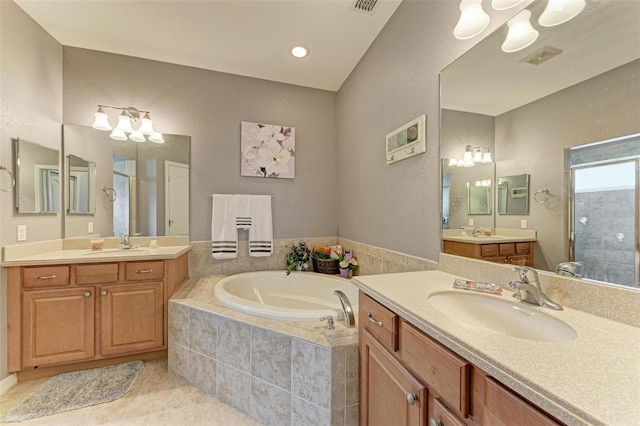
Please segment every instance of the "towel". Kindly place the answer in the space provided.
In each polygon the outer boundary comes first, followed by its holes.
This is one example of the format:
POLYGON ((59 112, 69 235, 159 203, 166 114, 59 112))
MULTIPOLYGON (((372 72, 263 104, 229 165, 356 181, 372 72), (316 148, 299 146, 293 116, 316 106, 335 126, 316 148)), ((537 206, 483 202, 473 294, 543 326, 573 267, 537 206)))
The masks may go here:
POLYGON ((236 207, 236 225, 238 229, 250 229, 252 223, 251 218, 251 203, 250 205, 251 195, 237 194, 235 195, 236 207))
POLYGON ((249 244, 250 256, 255 257, 265 257, 270 256, 273 252, 273 227, 272 222, 271 199, 271 195, 251 195, 251 214, 252 224, 249 230, 249 244))
POLYGON ((214 259, 231 259, 237 257, 238 233, 236 226, 236 201, 234 195, 217 194, 213 194, 212 217, 212 255, 214 259))

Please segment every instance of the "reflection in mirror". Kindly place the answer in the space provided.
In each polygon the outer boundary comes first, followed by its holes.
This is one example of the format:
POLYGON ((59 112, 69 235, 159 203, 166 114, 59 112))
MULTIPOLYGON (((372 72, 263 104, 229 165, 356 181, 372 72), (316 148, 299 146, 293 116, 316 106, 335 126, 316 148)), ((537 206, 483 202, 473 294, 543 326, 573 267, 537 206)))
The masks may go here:
POLYGON ((72 155, 67 155, 67 184, 66 188, 67 198, 67 212, 70 214, 91 214, 95 213, 95 193, 96 189, 95 180, 95 163, 72 155))
POLYGON ((529 215, 529 174, 520 175, 501 177, 498 178, 497 200, 497 208, 498 214, 513 215, 529 215))
POLYGON ((491 215, 491 205, 493 201, 491 193, 491 180, 483 180, 485 181, 467 182, 468 192, 468 215, 491 215))
POLYGON ((451 166, 452 162, 448 159, 442 159, 443 205, 443 229, 452 229, 470 226, 470 220, 474 221, 472 225, 483 228, 494 228, 494 221, 492 213, 492 207, 493 201, 491 193, 494 176, 494 163, 479 163, 472 167, 451 166))
MULTIPOLYGON (((495 216, 495 227, 502 229, 520 229, 522 220, 526 220, 528 229, 536 231, 534 268, 555 271, 558 264, 571 261, 569 168, 565 160, 565 149, 640 133, 640 105, 637 101, 640 85, 640 1, 588 2, 583 12, 568 22, 552 27, 541 27, 537 22, 547 2, 537 1, 530 4, 531 23, 540 34, 536 43, 518 52, 504 53, 501 48, 507 33, 506 26, 499 28, 441 72, 441 154, 443 158, 456 158, 466 145, 493 147, 496 176, 530 175, 527 200, 537 193, 543 202, 529 202, 529 214, 499 214, 495 216), (479 140, 469 141, 475 134, 479 140)), ((620 245, 606 242, 605 259, 616 259, 620 245)), ((612 272, 598 279, 617 284, 626 284, 612 272)), ((637 242, 634 247, 637 285, 639 252, 637 242)), ((496 209, 500 208, 497 198, 498 186, 494 189, 496 209)), ((448 187, 457 186, 453 175, 448 187)), ((586 210, 595 208, 585 201, 586 210)))
POLYGON ((60 180, 59 151, 20 139, 14 139, 15 158, 16 170, 15 200, 18 213, 60 213, 60 180))
POLYGON ((96 177, 96 206, 94 216, 65 215, 65 238, 87 235, 89 221, 93 222, 94 233, 102 236, 141 235, 145 236, 188 235, 189 199, 189 150, 190 140, 189 136, 163 134, 164 144, 146 142, 118 141, 111 139, 108 134, 87 126, 63 125, 65 153, 78 157, 95 159, 96 177), (177 164, 181 173, 178 178, 174 170, 177 164))

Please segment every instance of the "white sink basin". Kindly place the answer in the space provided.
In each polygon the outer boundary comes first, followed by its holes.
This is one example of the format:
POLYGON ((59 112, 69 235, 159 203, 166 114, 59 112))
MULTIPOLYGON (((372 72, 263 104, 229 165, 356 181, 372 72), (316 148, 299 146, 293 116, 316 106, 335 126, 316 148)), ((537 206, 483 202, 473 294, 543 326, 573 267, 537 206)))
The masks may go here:
POLYGON ((539 309, 532 309, 522 303, 513 303, 495 296, 473 293, 466 293, 445 291, 434 293, 428 297, 428 302, 451 320, 475 327, 480 327, 513 337, 529 340, 552 342, 565 342, 574 340, 578 337, 576 331, 569 325, 553 316, 542 313, 539 309))
POLYGON ((139 254, 145 250, 142 248, 123 249, 119 248, 112 248, 110 249, 94 250, 84 253, 85 256, 96 256, 103 255, 126 254, 132 252, 139 254))

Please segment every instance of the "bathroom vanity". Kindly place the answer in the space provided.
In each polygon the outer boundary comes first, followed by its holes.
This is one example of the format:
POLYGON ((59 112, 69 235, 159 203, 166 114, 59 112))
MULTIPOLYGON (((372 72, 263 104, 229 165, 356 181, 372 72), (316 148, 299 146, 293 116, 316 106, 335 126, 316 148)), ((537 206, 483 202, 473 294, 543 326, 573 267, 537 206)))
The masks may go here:
POLYGON ((167 301, 188 278, 188 245, 128 250, 110 249, 101 251, 81 250, 62 250, 2 262, 7 269, 8 329, 8 371, 18 373, 18 379, 23 380, 70 370, 87 368, 118 362, 134 354, 136 359, 149 359, 166 357, 167 343, 167 301))
POLYGON ((494 230, 491 235, 478 234, 477 236, 468 235, 468 231, 454 230, 444 230, 442 236, 442 248, 444 253, 493 262, 534 267, 534 244, 536 240, 536 231, 526 230, 494 230))
MULTIPOLYGON (((555 312, 515 301, 509 295, 493 296, 451 289, 455 276, 437 270, 397 274, 358 276, 352 282, 361 289, 359 305, 360 425, 494 425, 629 424, 637 421, 639 410, 636 403, 637 392, 627 392, 640 384, 640 372, 631 354, 638 352, 640 332, 636 328, 570 309, 555 312), (536 326, 520 335, 512 334, 509 325, 501 332, 485 324, 476 324, 432 302, 439 295, 463 297, 470 295, 496 303, 513 306, 524 316, 542 315, 562 326, 558 335, 537 336, 536 326)), ((501 322, 512 322, 503 318, 501 322)))

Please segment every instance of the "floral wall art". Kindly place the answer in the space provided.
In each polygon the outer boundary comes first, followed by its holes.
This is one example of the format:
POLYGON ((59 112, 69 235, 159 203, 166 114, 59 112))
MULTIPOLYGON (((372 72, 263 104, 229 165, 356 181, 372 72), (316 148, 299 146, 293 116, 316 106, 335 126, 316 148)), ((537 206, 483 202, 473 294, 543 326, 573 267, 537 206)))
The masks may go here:
POLYGON ((242 121, 241 126, 241 176, 272 178, 284 178, 293 179, 295 172, 295 128, 286 126, 247 122, 242 121))

